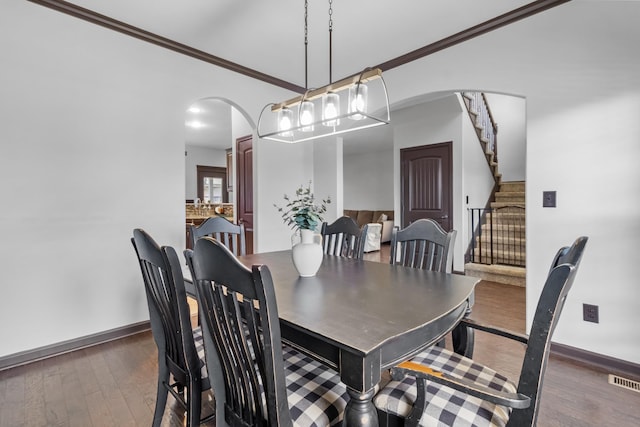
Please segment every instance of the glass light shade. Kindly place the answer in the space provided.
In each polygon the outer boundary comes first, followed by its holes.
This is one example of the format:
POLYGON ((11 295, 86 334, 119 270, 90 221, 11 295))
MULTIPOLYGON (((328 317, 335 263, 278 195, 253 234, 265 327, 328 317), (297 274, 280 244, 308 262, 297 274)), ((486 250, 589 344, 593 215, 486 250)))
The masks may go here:
POLYGON ((349 110, 350 118, 354 120, 360 120, 366 117, 361 114, 353 114, 356 113, 367 113, 368 88, 366 84, 361 83, 352 85, 349 89, 349 110))
POLYGON ((284 107, 278 111, 278 118, 277 116, 278 124, 278 131, 284 136, 291 136, 292 134, 291 130, 293 123, 293 115, 292 111, 288 108, 284 107))
POLYGON ((323 97, 322 103, 323 105, 323 124, 326 126, 337 126, 340 124, 340 120, 336 118, 340 115, 340 103, 339 94, 332 92, 327 92, 323 97))
POLYGON ((299 110, 299 126, 305 126, 300 129, 304 132, 310 132, 314 131, 314 125, 313 125, 315 118, 314 104, 310 101, 304 101, 300 103, 299 110))

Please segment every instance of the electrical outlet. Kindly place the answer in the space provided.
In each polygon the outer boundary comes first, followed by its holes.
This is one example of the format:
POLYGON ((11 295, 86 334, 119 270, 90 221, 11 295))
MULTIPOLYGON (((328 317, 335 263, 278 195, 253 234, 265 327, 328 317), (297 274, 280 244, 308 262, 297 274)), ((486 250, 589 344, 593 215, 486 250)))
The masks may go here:
POLYGON ((599 307, 596 305, 587 304, 583 304, 583 320, 588 322, 599 323, 599 307))

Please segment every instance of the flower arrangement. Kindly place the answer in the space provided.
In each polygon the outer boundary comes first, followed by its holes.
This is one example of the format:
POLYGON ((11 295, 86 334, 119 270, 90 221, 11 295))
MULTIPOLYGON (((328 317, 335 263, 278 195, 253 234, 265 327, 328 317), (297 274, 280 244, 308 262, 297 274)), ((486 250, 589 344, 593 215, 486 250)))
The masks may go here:
POLYGON ((326 205, 331 203, 330 197, 321 200, 321 203, 316 204, 314 195, 311 191, 311 180, 307 187, 300 186, 296 191, 295 198, 291 198, 285 194, 284 199, 286 203, 285 207, 280 207, 275 204, 274 205, 281 214, 284 223, 294 229, 307 230, 315 230, 319 224, 324 220, 322 216, 327 210, 326 205))

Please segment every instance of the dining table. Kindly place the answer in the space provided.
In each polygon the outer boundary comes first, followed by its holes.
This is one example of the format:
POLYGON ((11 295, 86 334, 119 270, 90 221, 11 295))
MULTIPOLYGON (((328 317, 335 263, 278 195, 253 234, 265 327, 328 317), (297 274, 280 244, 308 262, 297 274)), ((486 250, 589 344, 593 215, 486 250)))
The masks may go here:
POLYGON ((459 274, 441 273, 391 264, 325 255, 319 270, 314 277, 300 277, 293 264, 290 250, 244 255, 237 258, 247 267, 259 264, 267 265, 272 274, 283 341, 338 371, 342 382, 346 385, 350 398, 346 410, 343 426, 378 426, 378 418, 372 399, 381 380, 383 371, 409 358, 437 342, 453 328, 468 311, 474 288, 479 279, 459 274))

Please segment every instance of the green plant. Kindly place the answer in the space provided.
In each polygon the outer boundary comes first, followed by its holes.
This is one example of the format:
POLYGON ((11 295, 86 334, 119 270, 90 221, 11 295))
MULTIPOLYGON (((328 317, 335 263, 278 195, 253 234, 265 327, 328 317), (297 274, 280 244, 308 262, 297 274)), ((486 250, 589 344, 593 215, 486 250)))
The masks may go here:
POLYGON ((285 194, 284 199, 286 203, 285 207, 280 207, 275 204, 274 205, 281 214, 284 223, 294 229, 302 229, 315 230, 319 224, 324 220, 322 216, 327 210, 326 205, 331 203, 330 196, 320 202, 322 203, 316 204, 314 195, 311 191, 311 181, 307 187, 301 186, 296 190, 295 198, 291 198, 285 194))

